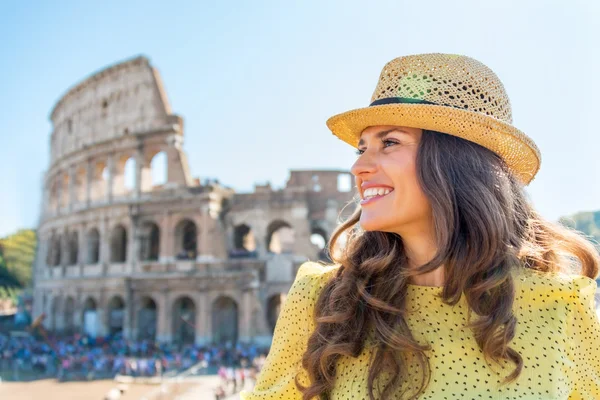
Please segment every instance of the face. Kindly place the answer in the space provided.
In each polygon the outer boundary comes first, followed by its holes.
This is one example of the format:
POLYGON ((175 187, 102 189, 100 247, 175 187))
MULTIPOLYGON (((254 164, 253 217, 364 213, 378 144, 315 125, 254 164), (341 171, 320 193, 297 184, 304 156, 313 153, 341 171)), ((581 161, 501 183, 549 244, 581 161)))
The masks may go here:
POLYGON ((362 132, 357 152, 358 157, 351 169, 361 198, 362 213, 360 219, 361 227, 367 231, 380 231, 397 233, 402 236, 418 233, 431 227, 432 216, 430 204, 418 182, 416 168, 416 156, 422 133, 422 129, 396 126, 371 126, 362 132))

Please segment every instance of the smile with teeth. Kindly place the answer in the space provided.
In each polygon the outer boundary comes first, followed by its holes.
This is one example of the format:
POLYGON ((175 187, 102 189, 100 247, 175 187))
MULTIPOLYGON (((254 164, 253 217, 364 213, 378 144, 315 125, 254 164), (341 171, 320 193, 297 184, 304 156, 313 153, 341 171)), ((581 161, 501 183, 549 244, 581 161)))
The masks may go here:
POLYGON ((367 188, 363 193, 363 201, 367 201, 373 198, 379 197, 383 197, 393 191, 393 189, 387 188, 377 187, 373 187, 375 188, 367 188))

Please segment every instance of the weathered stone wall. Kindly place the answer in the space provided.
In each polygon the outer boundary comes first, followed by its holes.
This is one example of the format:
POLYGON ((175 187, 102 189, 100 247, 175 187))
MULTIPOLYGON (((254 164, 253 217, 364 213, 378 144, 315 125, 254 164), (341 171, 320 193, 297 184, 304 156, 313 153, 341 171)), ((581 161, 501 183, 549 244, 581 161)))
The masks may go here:
POLYGON ((339 218, 352 212, 354 207, 343 208, 352 199, 353 191, 339 188, 339 176, 348 178, 348 171, 292 171, 285 188, 275 190, 268 185, 258 186, 253 193, 238 193, 216 182, 200 185, 200 179, 191 177, 183 144, 183 118, 172 114, 158 73, 145 57, 138 57, 100 71, 68 91, 52 111, 51 161, 44 180, 44 192, 35 269, 34 314, 46 313, 45 326, 54 331, 82 331, 85 327, 86 314, 99 320, 96 334, 106 334, 117 326, 128 337, 135 338, 150 332, 156 340, 169 341, 178 337, 182 325, 192 326, 196 343, 223 342, 237 340, 269 344, 274 322, 273 313, 283 299, 302 262, 322 258, 324 253, 310 238, 317 233, 327 241, 339 218), (161 154, 164 162, 165 182, 152 182, 152 173, 161 154), (133 186, 127 186, 127 165, 134 165, 133 186), (181 320, 179 307, 186 303, 186 320, 181 320), (251 243, 252 248, 246 248, 239 243, 251 243))

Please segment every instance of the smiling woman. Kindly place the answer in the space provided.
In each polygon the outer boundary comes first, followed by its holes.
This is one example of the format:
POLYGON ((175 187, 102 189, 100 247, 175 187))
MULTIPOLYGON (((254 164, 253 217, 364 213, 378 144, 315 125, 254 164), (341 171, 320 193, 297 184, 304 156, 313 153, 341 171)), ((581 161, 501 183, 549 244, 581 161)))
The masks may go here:
POLYGON ((406 56, 390 61, 384 68, 369 107, 351 111, 332 117, 327 124, 335 135, 357 148, 358 157, 352 168, 361 200, 355 213, 337 228, 328 244, 334 265, 302 264, 277 321, 271 349, 253 390, 242 392, 241 399, 385 399, 504 398, 532 400, 600 399, 600 324, 593 305, 600 260, 594 247, 574 230, 543 220, 528 202, 523 187, 533 180, 540 166, 540 153, 532 140, 512 125, 510 102, 498 77, 486 65, 466 56, 436 53, 406 56), (340 236, 348 235, 344 252, 332 253, 340 236))

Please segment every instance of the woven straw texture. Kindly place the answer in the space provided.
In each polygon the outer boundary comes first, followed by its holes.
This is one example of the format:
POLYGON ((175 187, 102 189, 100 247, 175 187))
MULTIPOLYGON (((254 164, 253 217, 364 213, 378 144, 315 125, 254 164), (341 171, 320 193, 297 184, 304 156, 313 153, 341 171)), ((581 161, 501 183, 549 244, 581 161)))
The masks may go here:
POLYGON ((399 98, 428 101, 435 104, 384 104, 348 111, 330 118, 326 123, 332 133, 356 148, 362 131, 368 127, 376 125, 397 125, 438 131, 472 141, 493 151, 504 159, 511 171, 526 185, 532 181, 540 168, 541 155, 535 143, 529 137, 512 125, 512 111, 508 96, 502 83, 492 70, 477 60, 462 55, 435 53, 399 57, 387 63, 382 71, 370 103, 384 99, 399 98))

